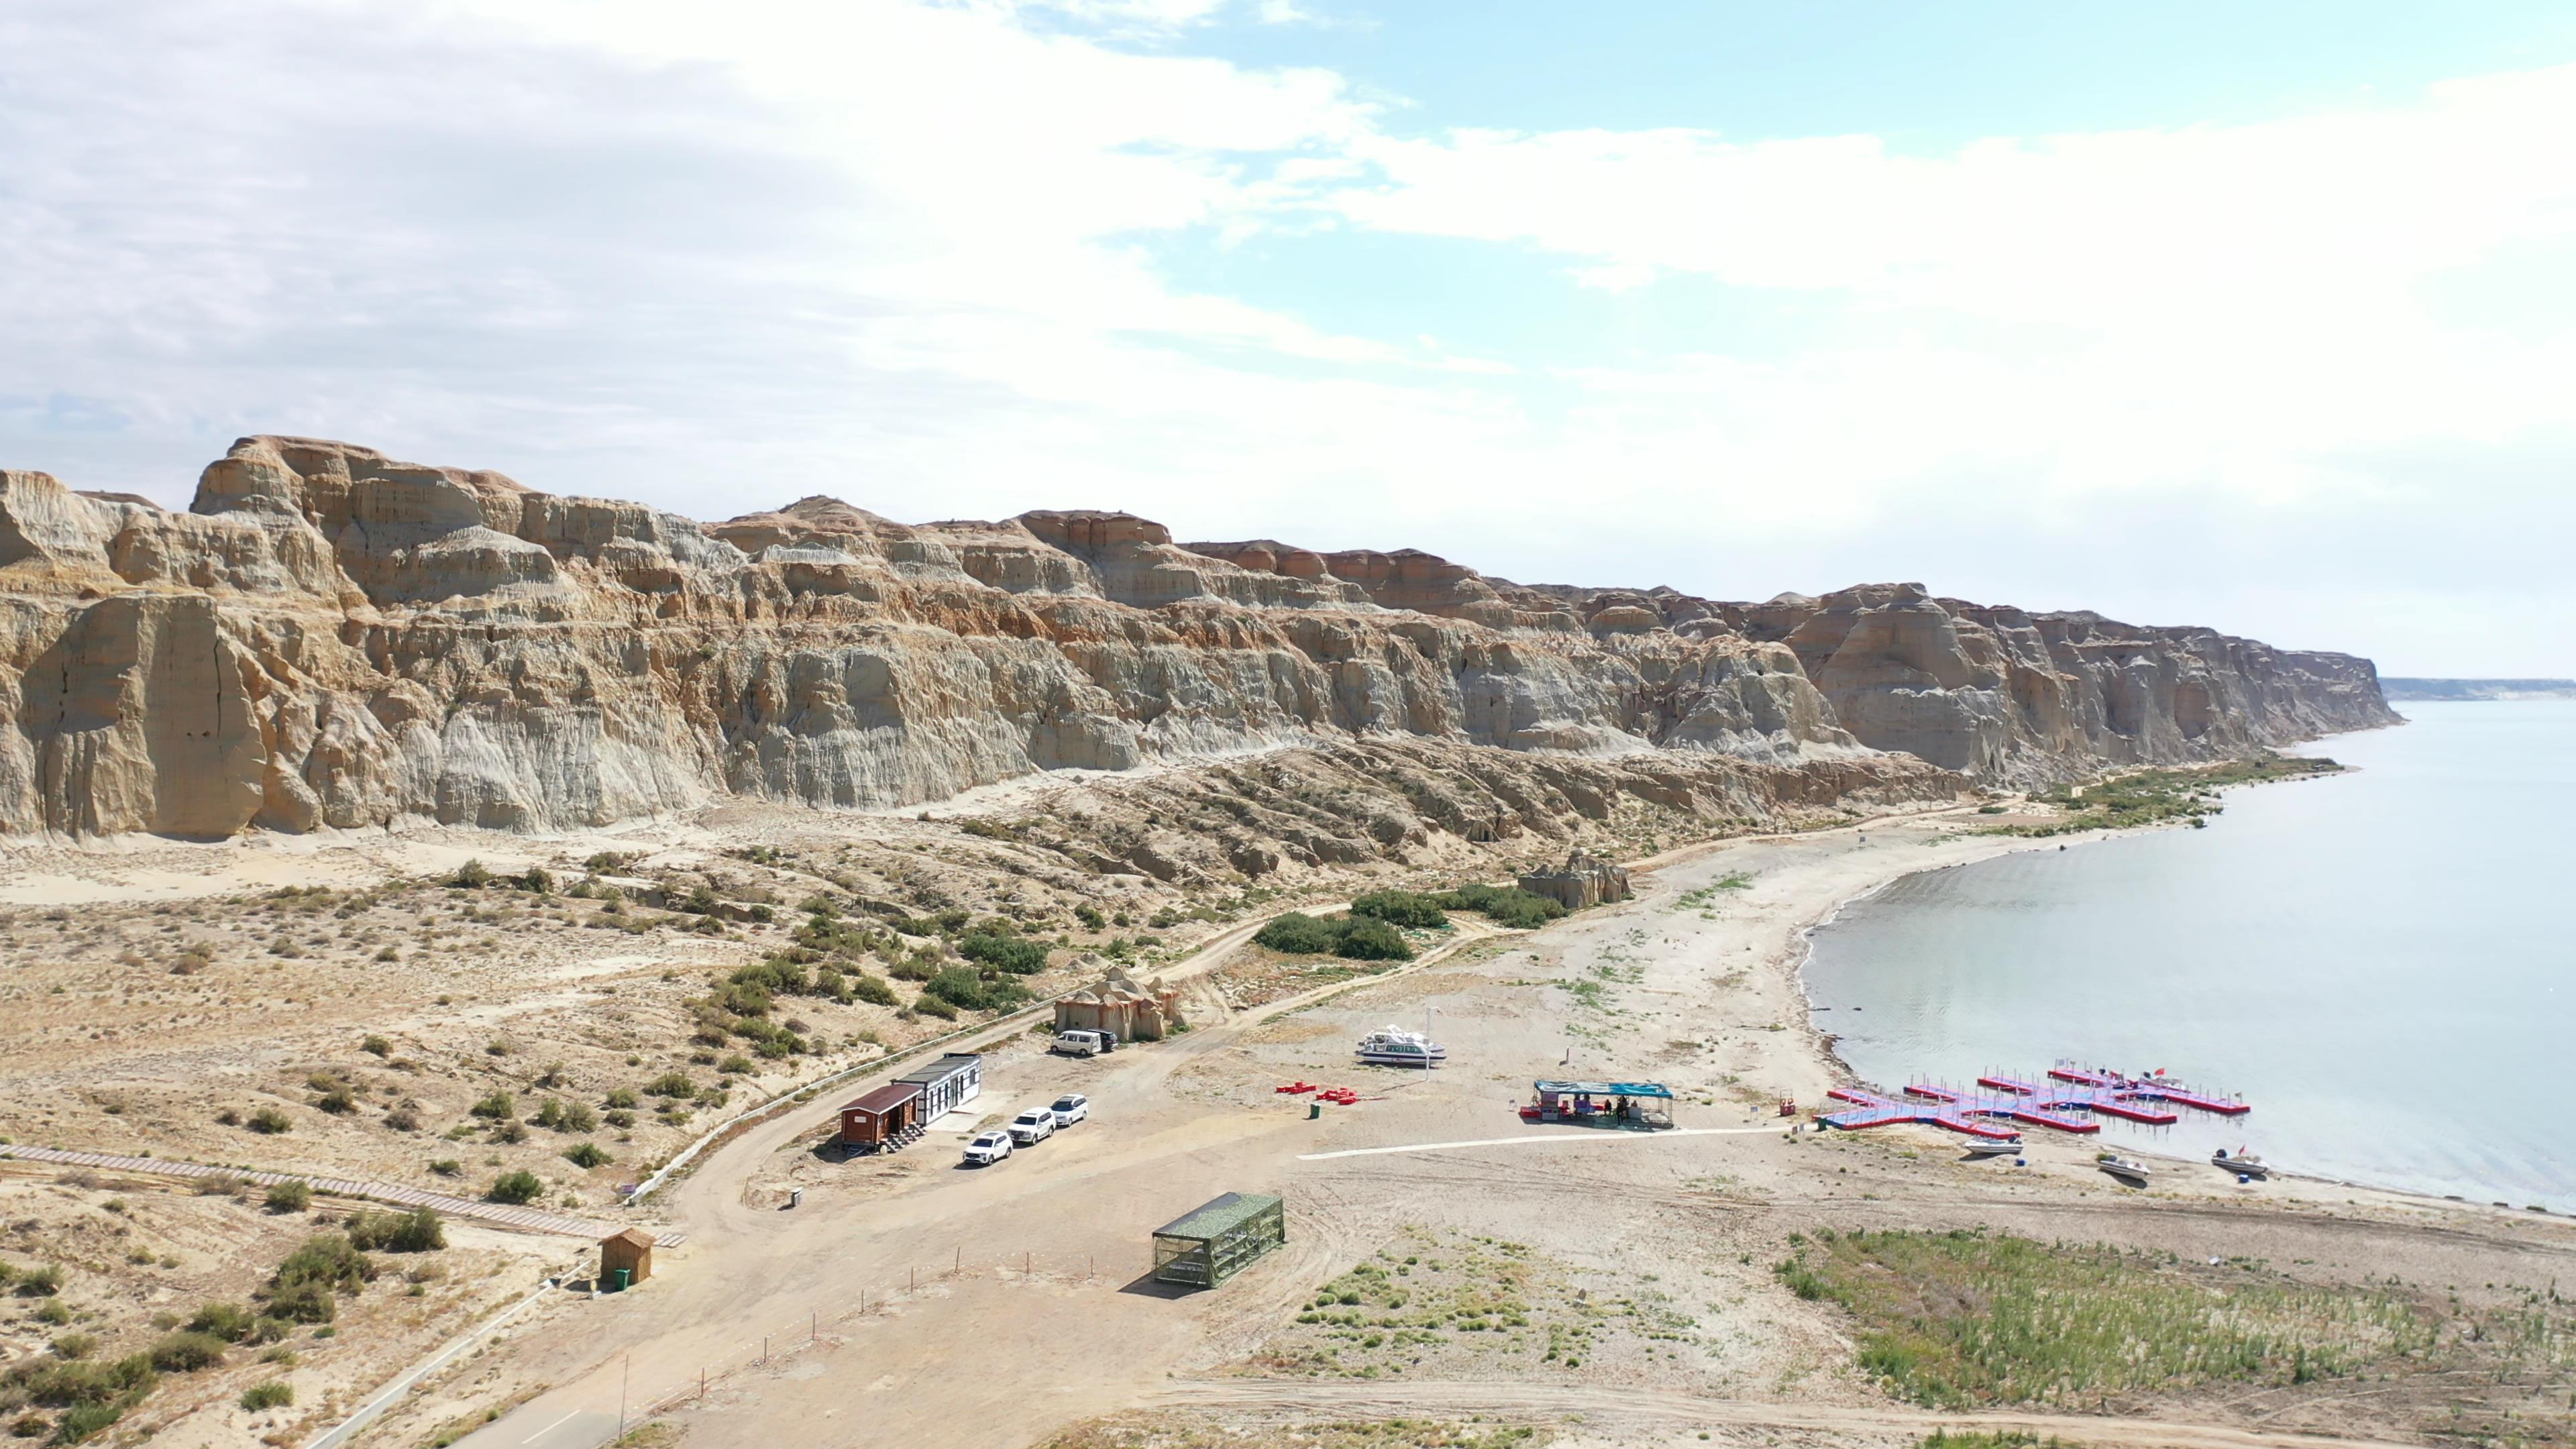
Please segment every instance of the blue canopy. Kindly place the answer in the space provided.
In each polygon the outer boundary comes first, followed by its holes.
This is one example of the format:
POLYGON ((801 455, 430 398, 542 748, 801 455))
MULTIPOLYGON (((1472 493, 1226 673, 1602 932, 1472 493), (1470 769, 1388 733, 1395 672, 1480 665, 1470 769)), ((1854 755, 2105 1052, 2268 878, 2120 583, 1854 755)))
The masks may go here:
POLYGON ((1632 1082, 1564 1081, 1541 1079, 1534 1082, 1534 1089, 1541 1094, 1673 1099, 1674 1094, 1662 1084, 1650 1082, 1632 1082))

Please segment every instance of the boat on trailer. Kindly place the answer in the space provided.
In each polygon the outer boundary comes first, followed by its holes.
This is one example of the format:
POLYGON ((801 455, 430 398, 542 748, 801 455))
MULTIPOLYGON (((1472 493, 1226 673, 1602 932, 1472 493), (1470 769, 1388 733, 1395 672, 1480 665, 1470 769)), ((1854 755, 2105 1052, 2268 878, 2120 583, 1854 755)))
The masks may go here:
POLYGON ((1365 1064, 1428 1069, 1442 1064, 1446 1057, 1446 1048, 1425 1035, 1390 1026, 1361 1039, 1355 1050, 1359 1061, 1365 1064))

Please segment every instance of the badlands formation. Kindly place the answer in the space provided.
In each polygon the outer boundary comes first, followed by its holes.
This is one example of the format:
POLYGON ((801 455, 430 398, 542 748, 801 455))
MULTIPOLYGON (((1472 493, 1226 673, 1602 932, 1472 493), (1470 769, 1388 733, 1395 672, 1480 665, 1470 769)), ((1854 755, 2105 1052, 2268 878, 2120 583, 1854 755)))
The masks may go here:
MULTIPOLYGON (((1120 513, 1039 511, 1006 521, 903 525, 827 497, 709 525, 630 503, 539 493, 494 472, 407 465, 353 444, 253 436, 207 468, 184 515, 128 495, 81 494, 43 473, 0 472, 0 776, 0 832, 207 838, 426 823, 542 834, 676 815, 731 798, 822 807, 910 807, 1045 770, 1117 770, 1274 748, 1420 741, 1449 777, 1421 802, 1424 828, 1506 837, 1536 816, 1584 810, 1583 790, 1640 788, 1710 819, 1761 816, 1825 798, 1891 799, 2085 776, 2109 766, 2206 759, 2392 720, 2368 660, 2276 648, 2214 632, 1966 604, 1899 583, 1738 605, 1673 592, 1516 585, 1417 551, 1320 553, 1274 542, 1175 544, 1161 525, 1120 513), (1551 762, 1476 763, 1496 750, 1551 762)), ((1197 843, 1250 875, 1273 852, 1319 854, 1287 821, 1197 843)))

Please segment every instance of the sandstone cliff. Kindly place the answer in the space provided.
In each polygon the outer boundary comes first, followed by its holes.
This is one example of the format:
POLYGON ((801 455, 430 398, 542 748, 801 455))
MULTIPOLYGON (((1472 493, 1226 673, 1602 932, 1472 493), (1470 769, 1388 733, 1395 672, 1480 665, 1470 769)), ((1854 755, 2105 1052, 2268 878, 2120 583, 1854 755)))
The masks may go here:
POLYGON ((1320 554, 1273 543, 1176 546, 1160 525, 1119 513, 1035 512, 1007 521, 905 525, 824 497, 710 526, 631 503, 543 494, 496 473, 408 465, 345 443, 255 436, 206 469, 188 514, 130 497, 75 493, 44 473, 0 472, 0 716, 0 830, 188 835, 386 825, 410 818, 515 830, 562 829, 687 810, 728 795, 842 808, 910 805, 1029 773, 1371 739, 1603 758, 1660 750, 1732 782, 1710 795, 1811 800, 1818 788, 1919 794, 1956 788, 1950 769, 2008 781, 2222 753, 2390 720, 2367 660, 2285 652, 2201 630, 2140 630, 2083 615, 2022 615, 1883 586, 1759 605, 1716 604, 1671 593, 1525 588, 1416 552, 1320 554))

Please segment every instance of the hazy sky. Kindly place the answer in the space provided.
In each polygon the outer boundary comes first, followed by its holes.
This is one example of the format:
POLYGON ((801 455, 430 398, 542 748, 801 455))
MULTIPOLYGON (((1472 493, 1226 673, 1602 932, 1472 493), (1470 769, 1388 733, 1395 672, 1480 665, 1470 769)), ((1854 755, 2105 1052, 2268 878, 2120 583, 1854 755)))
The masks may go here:
POLYGON ((2076 608, 2372 654, 2389 673, 2576 673, 2576 11, 2563 4, 1778 5, 1219 0, 274 3, 9 0, 0 15, 0 463, 185 504, 199 466, 248 431, 309 433, 717 518, 824 491, 905 520, 1123 506, 1193 537, 1428 549, 1521 581, 1655 585, 1735 599, 1894 578, 1985 601, 2076 608))

